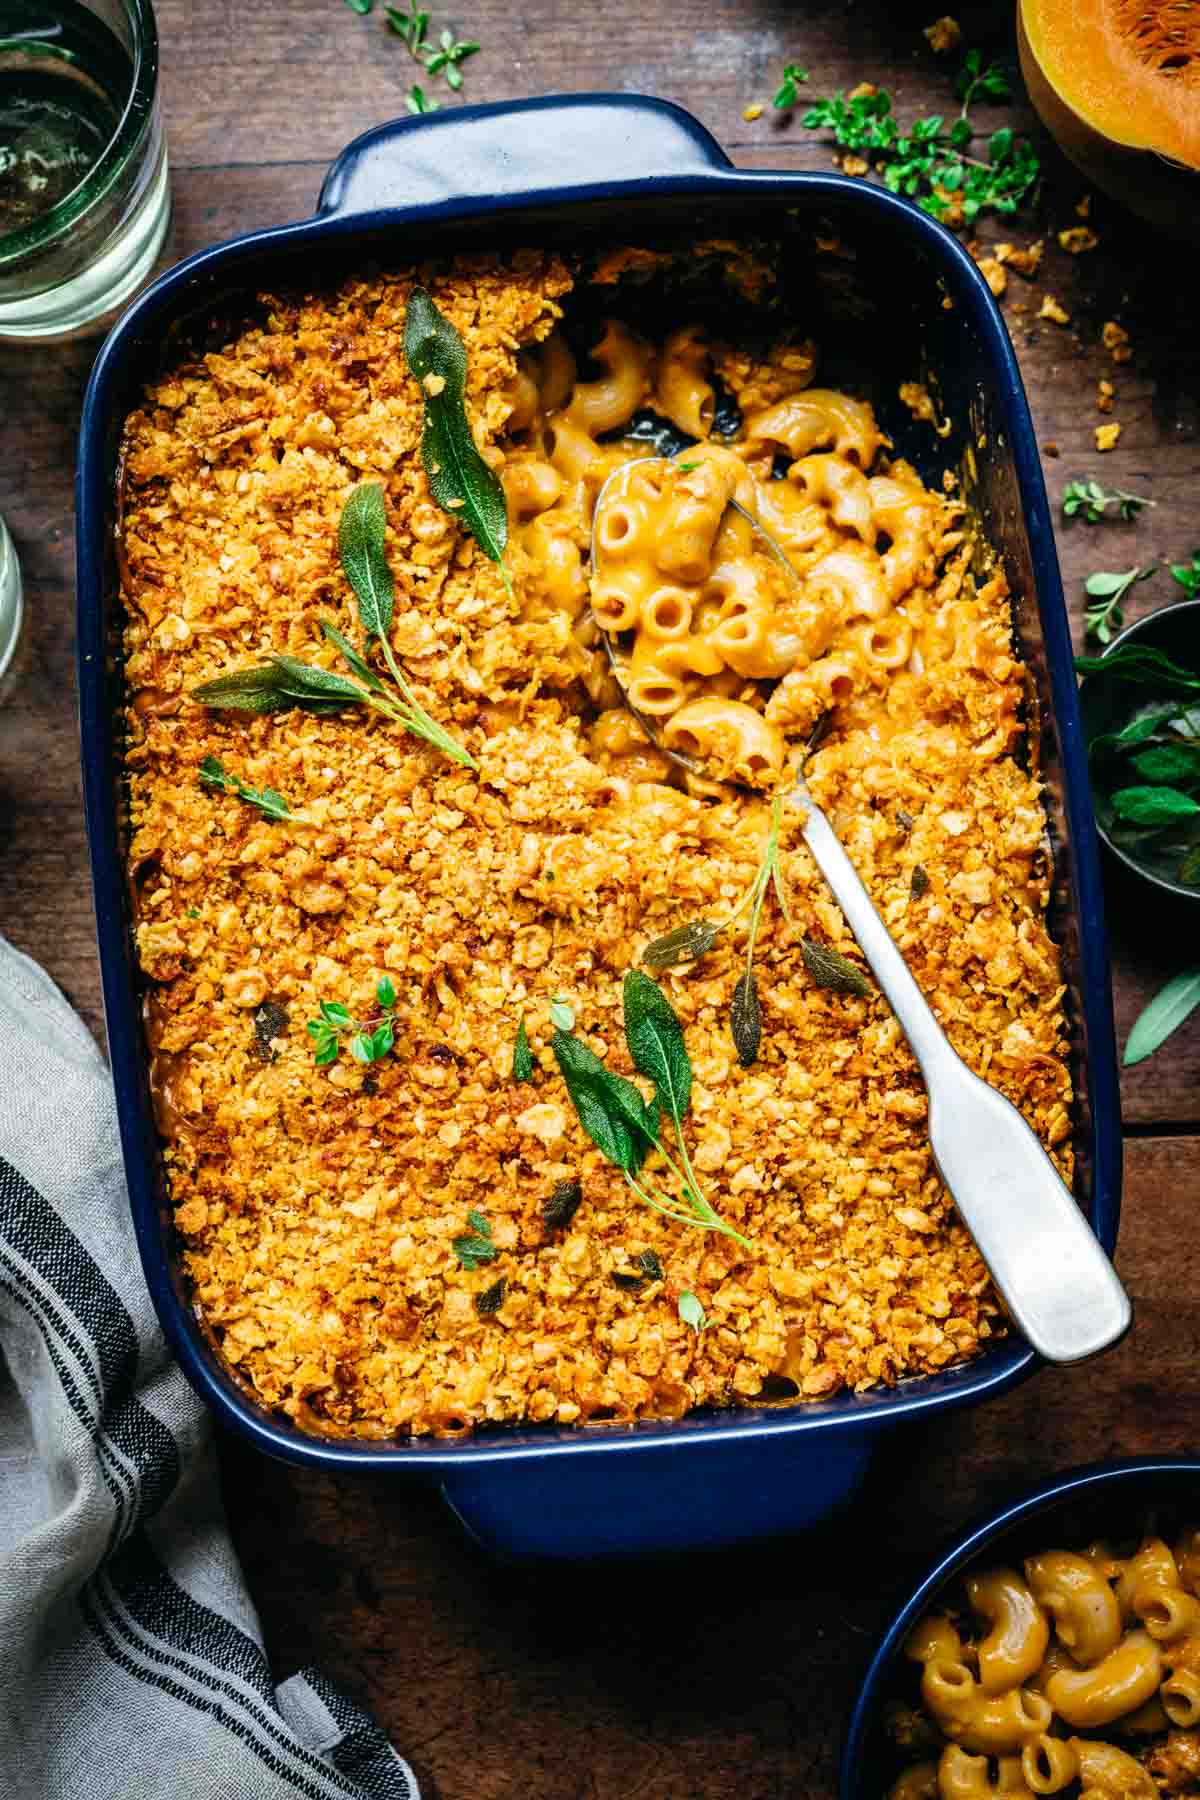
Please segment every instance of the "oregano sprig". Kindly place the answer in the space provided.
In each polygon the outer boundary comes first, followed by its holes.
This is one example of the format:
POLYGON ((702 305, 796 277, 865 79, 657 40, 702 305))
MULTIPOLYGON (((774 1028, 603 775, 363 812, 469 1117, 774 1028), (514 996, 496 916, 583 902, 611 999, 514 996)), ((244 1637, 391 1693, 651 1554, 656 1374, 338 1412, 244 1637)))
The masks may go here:
POLYGON ((1144 568, 1138 567, 1119 573, 1098 571, 1088 576, 1085 582, 1085 591, 1093 603, 1086 607, 1084 618, 1086 635, 1094 635, 1101 644, 1108 644, 1124 624, 1122 602, 1136 584, 1147 579, 1155 573, 1154 564, 1144 568))
POLYGON ((1144 508, 1157 504, 1153 499, 1116 489, 1108 489, 1093 478, 1088 477, 1067 483, 1062 494, 1061 503, 1064 516, 1069 519, 1079 517, 1089 524, 1099 523, 1112 510, 1125 522, 1133 521, 1144 508))

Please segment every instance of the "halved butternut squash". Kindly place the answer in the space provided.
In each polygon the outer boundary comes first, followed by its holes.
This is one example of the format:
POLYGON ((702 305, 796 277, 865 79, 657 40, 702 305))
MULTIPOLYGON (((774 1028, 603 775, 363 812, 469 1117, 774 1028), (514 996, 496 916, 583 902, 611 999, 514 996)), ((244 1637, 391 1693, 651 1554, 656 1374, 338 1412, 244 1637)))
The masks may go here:
POLYGON ((1091 180, 1142 216, 1179 236, 1200 238, 1200 18, 1200 0, 1018 0, 1018 38, 1022 69, 1033 105, 1064 151, 1091 180))

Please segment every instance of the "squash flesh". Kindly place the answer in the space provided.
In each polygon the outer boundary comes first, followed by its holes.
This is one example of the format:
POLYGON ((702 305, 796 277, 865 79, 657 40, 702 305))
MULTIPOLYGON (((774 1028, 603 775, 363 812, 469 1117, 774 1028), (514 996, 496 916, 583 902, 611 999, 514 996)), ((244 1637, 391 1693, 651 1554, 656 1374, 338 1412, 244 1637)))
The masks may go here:
POLYGON ((1115 144, 1152 151, 1192 168, 1200 168, 1200 0, 1022 0, 1021 13, 1028 45, 1050 86, 1082 120, 1115 144))

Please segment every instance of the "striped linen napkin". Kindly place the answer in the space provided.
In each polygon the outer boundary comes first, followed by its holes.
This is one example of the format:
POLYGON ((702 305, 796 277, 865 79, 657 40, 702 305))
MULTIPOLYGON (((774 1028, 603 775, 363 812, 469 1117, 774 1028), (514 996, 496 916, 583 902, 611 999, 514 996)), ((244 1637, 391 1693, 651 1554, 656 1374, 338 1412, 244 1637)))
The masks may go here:
POLYGON ((334 1800, 419 1800, 414 1776, 371 1719, 310 1668, 276 1686, 225 1526, 208 1416, 168 1354, 142 1276, 129 1217, 111 1091, 105 1065, 86 1029, 44 973, 0 938, 0 1439, 0 1796, 5 1800, 334 1800))

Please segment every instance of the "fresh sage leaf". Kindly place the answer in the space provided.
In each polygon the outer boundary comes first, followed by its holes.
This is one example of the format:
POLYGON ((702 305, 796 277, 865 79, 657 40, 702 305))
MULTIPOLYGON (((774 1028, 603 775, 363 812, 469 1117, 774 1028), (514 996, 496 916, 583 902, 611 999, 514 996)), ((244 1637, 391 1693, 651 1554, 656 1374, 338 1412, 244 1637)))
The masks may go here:
POLYGON ((327 621, 322 621, 322 631, 327 640, 333 644, 347 664, 363 683, 373 691, 379 693, 387 693, 385 685, 370 666, 339 631, 327 621))
POLYGON ((677 1127, 691 1104, 692 1069, 679 1020, 659 986, 640 970, 633 969, 626 974, 623 986, 624 1029, 630 1054, 636 1069, 655 1084, 655 1095, 659 1108, 673 1118, 677 1127))
POLYGON ((1111 797, 1111 803, 1117 816, 1134 824, 1154 827, 1172 824, 1182 820, 1200 817, 1200 803, 1178 790, 1164 786, 1133 786, 1117 790, 1111 797))
POLYGON ((807 938, 801 938, 802 956, 810 976, 817 985, 829 990, 868 998, 872 991, 869 981, 857 966, 832 948, 807 938))
POLYGON ((910 893, 912 898, 916 899, 921 897, 928 891, 931 884, 929 876, 923 865, 919 863, 913 866, 910 879, 910 893))
POLYGON ((451 1241, 451 1249, 463 1268, 473 1270, 495 1258, 498 1250, 490 1238, 478 1233, 471 1232, 458 1235, 451 1241))
POLYGON ((532 1081, 534 1072, 534 1064, 525 1021, 523 1015, 518 1025, 514 1047, 512 1065, 512 1077, 515 1082, 524 1083, 532 1081))
POLYGON ((715 943, 721 927, 707 920, 701 919, 679 926, 655 939, 644 949, 641 960, 644 967, 661 972, 682 962, 696 960, 708 953, 715 943))
POLYGON ((362 689, 355 683, 334 671, 306 663, 289 655, 275 655, 270 665, 275 669, 280 692, 291 697, 293 703, 310 699, 321 701, 337 701, 341 705, 361 703, 364 697, 362 689))
POLYGON ((584 1130, 609 1161, 627 1173, 635 1175, 657 1136, 655 1117, 633 1083, 609 1070, 578 1037, 556 1028, 551 1044, 568 1092, 584 1130))
POLYGON ((356 596, 360 621, 369 636, 386 637, 391 627, 394 607, 394 580, 386 557, 386 512, 383 488, 379 482, 364 482, 355 488, 344 505, 339 523, 338 544, 343 569, 356 596))
POLYGON ((730 1028, 739 1063, 744 1067, 750 1067, 757 1059, 761 1043, 762 1029, 762 1015, 756 980, 752 970, 747 970, 739 979, 734 989, 730 1010, 730 1028))
POLYGON ((291 707, 295 702, 282 692, 275 669, 269 664, 236 671, 202 684, 191 690, 191 697, 209 708, 247 711, 253 713, 268 713, 291 707))
POLYGON ((1076 657, 1075 669, 1081 674, 1102 674, 1111 678, 1161 687, 1169 693, 1173 688, 1183 692, 1200 692, 1200 675, 1182 667, 1162 652, 1152 647, 1134 644, 1122 646, 1100 657, 1076 657))
POLYGON ((465 407, 467 356, 461 336, 423 288, 412 291, 406 311, 404 345, 408 367, 421 386, 424 404, 421 456, 434 502, 459 520, 489 559, 498 565, 507 589, 512 588, 503 560, 508 538, 507 504, 502 482, 477 449, 465 407))
POLYGON ((1200 967, 1177 975, 1147 1004, 1133 1025, 1126 1044, 1123 1060, 1125 1066, 1131 1066, 1150 1056, 1200 1005, 1200 967))
POLYGON ((1134 769, 1148 781, 1158 783, 1194 782, 1200 779, 1200 745, 1188 743, 1158 745, 1142 751, 1132 758, 1134 769))
POLYGON ((492 1317, 500 1310, 505 1298, 508 1278, 502 1277, 477 1295, 474 1302, 476 1313, 481 1317, 492 1317))
POLYGON ((567 1178, 558 1182, 543 1207, 543 1223, 548 1230, 566 1229, 570 1225, 583 1198, 582 1183, 576 1178, 567 1178))

